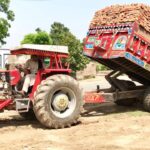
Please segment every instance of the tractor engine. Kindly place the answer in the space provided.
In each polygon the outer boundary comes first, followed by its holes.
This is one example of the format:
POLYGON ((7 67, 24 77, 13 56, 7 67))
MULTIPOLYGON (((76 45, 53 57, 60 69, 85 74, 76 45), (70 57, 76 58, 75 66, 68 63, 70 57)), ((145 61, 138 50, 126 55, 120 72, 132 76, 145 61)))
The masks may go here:
POLYGON ((9 70, 7 71, 0 71, 0 100, 4 100, 11 99, 11 98, 13 94, 13 90, 14 88, 20 80, 21 77, 19 71, 17 70, 9 70))
POLYGON ((0 99, 2 100, 9 99, 11 95, 11 90, 10 79, 9 72, 0 72, 0 99))

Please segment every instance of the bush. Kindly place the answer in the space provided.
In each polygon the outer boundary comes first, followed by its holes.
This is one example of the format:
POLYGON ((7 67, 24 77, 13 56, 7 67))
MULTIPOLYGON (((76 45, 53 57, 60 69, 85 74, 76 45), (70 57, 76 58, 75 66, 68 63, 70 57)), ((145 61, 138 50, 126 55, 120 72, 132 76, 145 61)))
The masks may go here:
POLYGON ((110 69, 106 66, 101 64, 98 64, 96 67, 96 71, 98 72, 101 71, 105 71, 110 69))
POLYGON ((85 78, 83 79, 88 79, 95 78, 95 76, 93 75, 87 75, 83 77, 85 78))

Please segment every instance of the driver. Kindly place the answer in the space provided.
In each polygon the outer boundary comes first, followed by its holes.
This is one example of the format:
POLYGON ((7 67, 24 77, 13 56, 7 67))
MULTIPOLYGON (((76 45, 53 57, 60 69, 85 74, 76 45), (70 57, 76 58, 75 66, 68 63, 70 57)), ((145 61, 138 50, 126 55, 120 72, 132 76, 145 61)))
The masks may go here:
POLYGON ((28 73, 25 77, 24 83, 21 91, 18 92, 23 95, 24 95, 28 93, 28 91, 29 87, 33 86, 35 81, 35 79, 38 69, 43 68, 41 60, 35 55, 31 55, 31 58, 28 60, 27 61, 25 64, 24 68, 24 72, 28 72, 28 73))

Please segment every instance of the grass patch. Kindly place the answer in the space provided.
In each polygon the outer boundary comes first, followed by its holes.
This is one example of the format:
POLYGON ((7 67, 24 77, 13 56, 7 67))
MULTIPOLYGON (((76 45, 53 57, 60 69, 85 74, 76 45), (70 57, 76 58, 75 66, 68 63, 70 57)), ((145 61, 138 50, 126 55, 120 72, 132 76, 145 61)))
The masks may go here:
POLYGON ((95 78, 95 76, 93 75, 87 75, 83 77, 85 78, 83 79, 88 79, 95 78))
POLYGON ((136 111, 127 112, 128 115, 135 117, 146 116, 150 115, 150 113, 140 110, 136 110, 136 111))

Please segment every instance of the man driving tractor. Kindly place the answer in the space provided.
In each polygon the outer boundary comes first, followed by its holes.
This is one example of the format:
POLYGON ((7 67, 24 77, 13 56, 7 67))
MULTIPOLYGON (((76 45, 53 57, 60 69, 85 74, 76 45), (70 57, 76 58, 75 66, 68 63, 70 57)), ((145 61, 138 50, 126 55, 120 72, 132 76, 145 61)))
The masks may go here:
POLYGON ((19 91, 17 92, 23 95, 26 95, 28 92, 30 86, 31 88, 34 84, 36 75, 38 70, 43 68, 43 65, 41 60, 38 56, 34 55, 31 55, 31 58, 27 60, 27 61, 24 66, 24 73, 26 74, 22 89, 23 90, 19 91))

